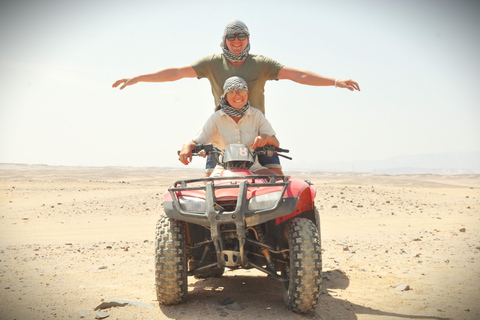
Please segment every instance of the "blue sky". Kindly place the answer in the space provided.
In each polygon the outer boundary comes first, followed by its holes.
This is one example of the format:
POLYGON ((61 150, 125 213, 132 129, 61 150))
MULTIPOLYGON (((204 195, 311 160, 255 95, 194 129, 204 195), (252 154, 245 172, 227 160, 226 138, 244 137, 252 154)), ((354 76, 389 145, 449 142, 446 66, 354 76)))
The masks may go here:
MULTIPOLYGON (((0 3, 0 163, 100 166, 184 166, 177 161, 176 151, 197 132, 214 108, 208 80, 186 79, 169 83, 141 83, 120 91, 110 87, 116 79, 157 71, 167 67, 187 65, 208 54, 221 52, 219 45, 225 25, 232 19, 243 20, 251 31, 251 53, 268 56, 287 66, 312 71, 329 77, 354 79, 360 84, 361 92, 325 87, 305 86, 286 80, 268 82, 266 86, 266 114, 276 131, 282 146, 291 150, 294 162, 283 161, 285 169, 313 166, 316 161, 382 160, 396 155, 480 151, 480 92, 477 78, 480 73, 480 3, 473 1, 243 1, 237 4, 223 1, 8 1, 0 3)), ((204 162, 199 159, 193 165, 201 168, 204 162)))

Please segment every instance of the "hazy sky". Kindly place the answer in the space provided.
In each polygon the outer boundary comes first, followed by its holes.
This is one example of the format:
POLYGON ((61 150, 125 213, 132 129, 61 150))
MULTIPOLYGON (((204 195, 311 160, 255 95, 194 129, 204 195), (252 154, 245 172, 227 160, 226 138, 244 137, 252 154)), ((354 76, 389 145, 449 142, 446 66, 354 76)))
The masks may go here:
MULTIPOLYGON (((480 151, 480 91, 477 84, 480 71, 480 5, 478 1, 318 1, 131 1, 22 1, 8 0, 0 2, 0 163, 101 166, 183 166, 177 159, 176 151, 196 133, 212 112, 214 107, 208 79, 188 79, 167 83, 140 83, 120 91, 110 87, 116 79, 155 71, 168 67, 187 65, 209 54, 222 52, 219 45, 224 27, 230 20, 239 19, 245 22, 251 33, 251 53, 265 55, 287 66, 311 71, 334 78, 351 78, 359 82, 362 92, 351 92, 345 89, 305 86, 286 80, 268 82, 266 86, 266 114, 276 131, 282 146, 291 150, 294 162, 283 161, 284 168, 305 166, 318 160, 332 161, 379 160, 398 155, 452 152, 480 151)), ((195 166, 203 167, 204 161, 196 158, 195 166)))

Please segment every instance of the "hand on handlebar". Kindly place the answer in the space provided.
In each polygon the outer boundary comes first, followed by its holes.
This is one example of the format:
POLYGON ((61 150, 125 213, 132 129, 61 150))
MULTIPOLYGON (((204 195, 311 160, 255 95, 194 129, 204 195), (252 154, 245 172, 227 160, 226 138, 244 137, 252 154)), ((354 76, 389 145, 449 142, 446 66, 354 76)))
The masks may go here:
POLYGON ((188 165, 192 160, 192 149, 195 147, 190 144, 184 144, 182 147, 181 151, 179 153, 179 161, 183 163, 184 165, 188 165))
POLYGON ((268 156, 272 156, 274 154, 272 153, 277 153, 277 155, 288 159, 291 160, 292 160, 292 158, 279 153, 289 153, 289 150, 273 146, 274 145, 268 145, 268 144, 261 147, 259 147, 255 148, 253 153, 254 155, 259 154, 264 154, 268 156))
POLYGON ((208 155, 215 154, 220 154, 221 150, 211 144, 197 144, 193 141, 183 145, 181 150, 177 152, 179 156, 179 161, 186 165, 192 162, 192 156, 200 156, 204 158, 208 155))
POLYGON ((266 145, 268 140, 268 135, 266 138, 265 135, 260 135, 256 137, 254 141, 251 145, 252 149, 254 149, 265 146, 266 145))

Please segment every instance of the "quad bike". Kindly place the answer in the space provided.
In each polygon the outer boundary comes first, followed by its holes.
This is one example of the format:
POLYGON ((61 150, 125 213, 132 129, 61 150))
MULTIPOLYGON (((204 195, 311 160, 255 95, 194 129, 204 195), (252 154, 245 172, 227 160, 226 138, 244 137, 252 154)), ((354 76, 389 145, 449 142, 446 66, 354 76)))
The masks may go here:
POLYGON ((274 152, 288 152, 288 150, 267 146, 255 149, 253 155, 245 145, 239 144, 228 145, 224 152, 210 144, 196 146, 193 154, 211 154, 224 168, 219 177, 212 177, 177 181, 164 195, 164 212, 156 226, 155 267, 156 293, 160 305, 172 305, 184 302, 187 297, 187 275, 202 278, 222 276, 225 269, 255 268, 282 282, 284 304, 288 309, 300 313, 306 313, 315 309, 319 300, 322 275, 321 262, 320 224, 319 215, 314 206, 315 188, 309 181, 276 175, 255 175, 249 169, 258 153, 270 155, 274 152))

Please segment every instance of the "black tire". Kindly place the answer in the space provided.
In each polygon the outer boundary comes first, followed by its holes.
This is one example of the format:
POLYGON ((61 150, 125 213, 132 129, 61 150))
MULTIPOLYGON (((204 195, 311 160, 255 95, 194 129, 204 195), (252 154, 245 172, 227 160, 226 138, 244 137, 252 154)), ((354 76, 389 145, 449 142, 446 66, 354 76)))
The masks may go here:
POLYGON ((172 305, 179 304, 185 301, 187 296, 187 271, 185 235, 185 226, 184 222, 173 220, 164 215, 159 220, 156 227, 155 265, 155 276, 157 299, 160 305, 172 305))
POLYGON ((319 230, 311 220, 304 218, 293 218, 286 226, 285 241, 288 246, 289 251, 289 261, 286 267, 282 271, 283 276, 288 278, 283 287, 283 296, 285 305, 288 309, 298 313, 307 313, 313 311, 317 306, 321 291, 322 269, 321 248, 319 230))

